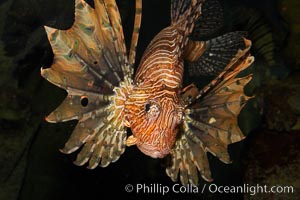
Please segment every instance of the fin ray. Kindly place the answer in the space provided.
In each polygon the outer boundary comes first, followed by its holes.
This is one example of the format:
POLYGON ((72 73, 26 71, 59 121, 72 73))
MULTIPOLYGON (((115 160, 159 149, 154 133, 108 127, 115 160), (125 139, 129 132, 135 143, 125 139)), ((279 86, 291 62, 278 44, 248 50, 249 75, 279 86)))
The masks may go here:
POLYGON ((74 163, 78 165, 83 165, 89 161, 89 168, 94 168, 99 165, 104 167, 118 159, 125 149, 126 133, 126 129, 123 123, 122 112, 123 106, 125 99, 124 95, 128 90, 132 81, 132 70, 129 65, 126 50, 121 20, 115 0, 95 0, 95 10, 91 7, 83 0, 75 0, 75 21, 71 28, 67 30, 60 30, 49 27, 45 27, 46 32, 54 54, 53 63, 50 68, 45 69, 41 69, 41 75, 50 82, 67 91, 68 95, 61 105, 46 118, 49 122, 58 122, 72 120, 77 120, 79 121, 69 139, 61 150, 61 152, 69 154, 79 149, 81 149, 74 163))
POLYGON ((239 78, 235 78, 240 72, 248 67, 252 64, 253 59, 248 52, 251 45, 251 41, 245 40, 246 48, 238 52, 217 78, 215 78, 212 82, 202 89, 196 97, 193 102, 188 102, 185 112, 185 118, 179 133, 181 136, 175 141, 175 150, 172 156, 171 164, 167 168, 167 174, 175 181, 180 171, 180 179, 183 184, 189 183, 193 184, 197 183, 194 177, 190 177, 186 174, 195 174, 193 166, 196 166, 203 179, 208 181, 212 181, 209 165, 206 153, 209 152, 225 163, 231 163, 230 156, 227 150, 229 144, 242 140, 244 137, 238 125, 237 119, 240 112, 244 105, 250 98, 245 95, 243 90, 245 86, 251 79, 251 75, 239 78))
POLYGON ((185 58, 188 62, 188 68, 190 76, 197 76, 201 75, 207 76, 219 74, 230 62, 233 57, 235 56, 239 49, 245 49, 245 43, 243 37, 246 35, 245 32, 231 32, 215 38, 205 41, 189 41, 187 49, 185 51, 185 58), (193 57, 190 56, 191 53, 193 57), (200 44, 200 48, 198 47, 200 44))
POLYGON ((202 40, 206 38, 206 40, 208 36, 213 35, 217 32, 223 27, 224 23, 224 13, 223 8, 219 0, 207 0, 203 2, 201 18, 195 23, 194 31, 191 34, 191 38, 194 40, 202 40))

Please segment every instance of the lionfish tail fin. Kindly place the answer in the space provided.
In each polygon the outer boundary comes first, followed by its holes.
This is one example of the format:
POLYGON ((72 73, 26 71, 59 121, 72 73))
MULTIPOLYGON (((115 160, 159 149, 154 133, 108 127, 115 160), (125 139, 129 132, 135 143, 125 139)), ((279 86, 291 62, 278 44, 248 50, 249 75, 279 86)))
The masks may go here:
POLYGON ((78 165, 83 165, 89 161, 89 168, 94 168, 99 165, 105 167, 110 163, 116 161, 125 150, 126 140, 126 128, 123 122, 123 109, 126 94, 131 87, 132 75, 132 71, 128 66, 128 61, 121 22, 121 20, 115 0, 95 0, 95 10, 91 7, 83 0, 75 0, 75 21, 71 28, 67 30, 60 30, 53 28, 45 27, 49 41, 53 50, 54 56, 53 63, 51 68, 41 69, 41 75, 50 82, 67 91, 68 95, 58 108, 49 115, 46 120, 53 123, 74 120, 79 120, 71 136, 61 151, 68 154, 80 149, 80 151, 75 162, 78 165))
POLYGON ((197 95, 194 102, 185 110, 185 119, 181 131, 181 137, 176 141, 174 153, 172 156, 172 161, 167 169, 167 174, 175 181, 180 171, 180 179, 183 184, 196 184, 199 176, 194 177, 198 171, 205 180, 212 180, 206 153, 209 152, 220 159, 223 163, 230 163, 231 161, 227 148, 229 144, 242 140, 244 137, 238 125, 238 115, 246 103, 251 97, 246 96, 244 92, 244 88, 251 79, 251 75, 239 78, 236 77, 241 71, 249 67, 255 59, 249 53, 251 42, 245 39, 246 49, 240 50, 227 66, 225 67, 224 71, 197 95))

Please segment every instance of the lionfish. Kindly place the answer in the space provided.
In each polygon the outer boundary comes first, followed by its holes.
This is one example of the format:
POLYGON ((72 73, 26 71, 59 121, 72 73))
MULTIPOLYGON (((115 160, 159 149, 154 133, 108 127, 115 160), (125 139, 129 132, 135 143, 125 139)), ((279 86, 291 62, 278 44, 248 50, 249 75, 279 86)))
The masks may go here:
POLYGON ((135 17, 130 49, 127 55, 120 15, 115 0, 94 0, 94 9, 83 0, 75 0, 75 22, 69 30, 60 30, 44 26, 54 53, 53 63, 50 68, 41 68, 41 74, 46 80, 67 91, 68 95, 61 105, 45 119, 49 122, 63 122, 71 120, 78 120, 76 127, 61 152, 68 154, 81 149, 74 163, 80 166, 88 163, 88 168, 93 169, 98 166, 105 167, 118 160, 125 150, 126 146, 136 145, 140 151, 153 158, 171 158, 165 172, 173 181, 177 181, 179 175, 182 184, 198 184, 199 174, 205 181, 212 181, 207 155, 208 151, 225 163, 230 163, 230 157, 227 151, 227 146, 244 138, 243 134, 238 126, 237 118, 242 108, 251 97, 246 96, 243 91, 244 87, 251 79, 251 75, 237 78, 238 73, 250 66, 254 59, 249 52, 252 43, 239 32, 233 32, 205 41, 190 40, 192 34, 204 32, 215 26, 214 20, 218 20, 213 10, 220 7, 216 0, 171 0, 171 24, 156 35, 147 47, 134 74, 134 70, 136 49, 141 21, 142 7, 142 0, 136 0, 135 17), (200 91, 194 84, 183 87, 184 63, 191 74, 196 76, 215 75, 215 78, 200 91))

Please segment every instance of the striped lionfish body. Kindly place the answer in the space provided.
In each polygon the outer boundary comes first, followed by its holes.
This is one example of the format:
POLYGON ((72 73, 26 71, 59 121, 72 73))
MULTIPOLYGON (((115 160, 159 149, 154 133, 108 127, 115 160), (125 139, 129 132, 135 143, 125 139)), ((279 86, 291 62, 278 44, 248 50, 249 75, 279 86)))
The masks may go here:
POLYGON ((162 158, 169 154, 173 148, 179 125, 182 121, 183 117, 184 105, 180 95, 183 75, 183 60, 178 60, 178 52, 181 39, 176 28, 172 27, 168 27, 160 32, 152 41, 146 50, 143 56, 140 64, 137 70, 134 81, 135 84, 125 104, 125 118, 132 131, 133 135, 131 139, 143 153, 154 158, 158 157, 162 158))
POLYGON ((251 79, 251 75, 236 79, 237 74, 249 66, 254 61, 249 52, 251 42, 243 38, 241 33, 236 32, 230 33, 205 41, 190 39, 195 27, 211 31, 211 24, 216 25, 215 17, 211 17, 214 9, 219 10, 220 6, 216 0, 173 0, 171 4, 171 25, 158 33, 148 46, 133 77, 133 73, 136 46, 141 19, 141 0, 136 0, 136 9, 135 24, 129 56, 127 56, 120 16, 115 0, 95 0, 95 10, 82 0, 75 0, 75 23, 69 30, 59 30, 46 27, 47 34, 54 53, 54 60, 51 68, 42 69, 42 76, 54 84, 66 90, 69 94, 62 104, 45 119, 50 122, 59 122, 77 119, 78 123, 69 139, 61 151, 68 154, 81 148, 74 164, 81 165, 88 163, 88 168, 92 169, 100 165, 104 167, 117 160, 124 151, 126 146, 136 145, 145 154, 154 158, 171 157, 170 162, 167 168, 167 173, 173 181, 177 180, 179 172, 182 184, 198 184, 198 172, 205 180, 212 181, 206 152, 210 152, 224 162, 229 164, 230 160, 227 150, 227 146, 244 138, 238 126, 237 121, 238 114, 249 98, 243 93, 243 88, 251 79), (200 91, 193 84, 183 88, 184 61, 187 61, 191 72, 195 75, 216 75, 215 79, 200 91), (131 129, 132 135, 127 137, 127 128, 131 129))

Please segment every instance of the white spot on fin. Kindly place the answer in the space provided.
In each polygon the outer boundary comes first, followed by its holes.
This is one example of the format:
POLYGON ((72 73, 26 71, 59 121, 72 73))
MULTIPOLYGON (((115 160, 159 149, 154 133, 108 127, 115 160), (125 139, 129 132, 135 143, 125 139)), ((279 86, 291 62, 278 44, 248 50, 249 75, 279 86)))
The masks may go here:
POLYGON ((211 124, 215 123, 216 121, 217 120, 213 117, 210 118, 208 123, 211 124))

